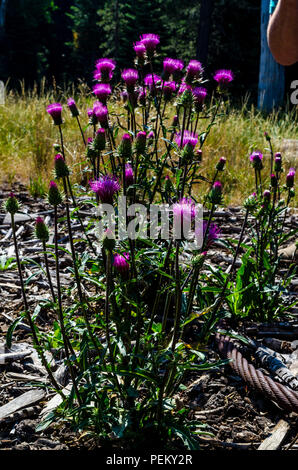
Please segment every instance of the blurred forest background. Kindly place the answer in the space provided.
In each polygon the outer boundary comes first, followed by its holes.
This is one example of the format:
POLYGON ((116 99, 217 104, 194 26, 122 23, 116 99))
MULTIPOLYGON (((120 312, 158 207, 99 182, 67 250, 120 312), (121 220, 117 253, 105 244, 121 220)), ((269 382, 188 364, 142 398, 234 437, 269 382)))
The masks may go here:
MULTIPOLYGON (((0 0, 0 80, 6 82, 9 78, 9 87, 17 88, 20 80, 24 80, 27 87, 31 86, 45 77, 50 86, 54 76, 57 84, 65 85, 72 81, 83 80, 91 84, 95 60, 103 56, 107 56, 116 59, 120 68, 132 66, 134 55, 132 44, 139 39, 140 33, 153 32, 161 35, 160 59, 166 56, 182 58, 186 61, 193 58, 201 60, 205 67, 207 76, 218 68, 230 68, 236 73, 234 96, 242 96, 247 92, 256 100, 258 82, 260 45, 260 14, 261 0, 182 0, 82 0, 0 0)), ((287 83, 297 78, 297 66, 286 68, 287 83)))
POLYGON ((153 32, 161 35, 160 59, 166 56, 182 58, 186 61, 193 58, 201 60, 205 67, 207 76, 219 68, 231 68, 236 74, 234 96, 242 96, 248 91, 255 100, 257 92, 260 48, 260 0, 177 0, 11 0, 0 0, 0 80, 6 82, 9 78, 9 87, 19 88, 19 80, 24 80, 26 86, 31 87, 34 82, 46 77, 48 86, 52 84, 54 76, 59 85, 66 85, 71 81, 83 80, 92 85, 92 75, 95 61, 102 56, 110 57, 116 59, 120 68, 132 66, 134 57, 133 42, 137 41, 141 33, 153 32))

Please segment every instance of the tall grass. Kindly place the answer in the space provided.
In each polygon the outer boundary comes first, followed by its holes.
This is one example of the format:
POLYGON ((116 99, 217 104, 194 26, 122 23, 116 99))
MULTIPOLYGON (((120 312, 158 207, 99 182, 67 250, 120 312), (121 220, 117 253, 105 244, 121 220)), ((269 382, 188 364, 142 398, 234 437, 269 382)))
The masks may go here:
MULTIPOLYGON (((93 99, 91 91, 82 83, 75 92, 75 89, 61 90, 54 86, 51 91, 46 91, 43 81, 40 86, 27 93, 23 86, 20 93, 9 91, 4 105, 0 105, 0 168, 2 181, 21 181, 29 185, 33 192, 38 192, 38 186, 42 187, 42 182, 48 183, 53 167, 53 143, 58 141, 57 131, 46 111, 46 106, 50 103, 58 100, 64 104, 69 96, 75 96, 81 115, 82 126, 86 129, 88 121, 86 111, 92 104, 93 99)), ((249 170, 250 166, 249 155, 252 150, 258 149, 263 151, 265 164, 269 162, 268 144, 264 138, 264 130, 271 134, 274 151, 280 151, 284 139, 298 139, 298 110, 278 111, 265 115, 244 101, 241 107, 235 108, 230 106, 224 110, 226 115, 218 118, 217 123, 212 129, 204 147, 201 169, 203 175, 212 175, 218 157, 225 156, 227 160, 227 169, 223 177, 227 204, 237 204, 250 192, 254 190, 254 181, 253 172, 249 170)), ((79 182, 81 165, 84 160, 84 147, 75 121, 66 108, 63 114, 65 122, 63 129, 66 147, 66 154, 69 164, 76 168, 73 178, 79 182)), ((294 156, 284 155, 285 169, 295 165, 294 156)), ((208 119, 202 119, 199 131, 203 131, 208 123, 208 119)), ((204 188, 195 190, 199 198, 204 188)), ((297 195, 293 201, 297 205, 297 195)), ((86 131, 91 136, 91 129, 86 131)), ((118 106, 116 102, 111 107, 118 106)))

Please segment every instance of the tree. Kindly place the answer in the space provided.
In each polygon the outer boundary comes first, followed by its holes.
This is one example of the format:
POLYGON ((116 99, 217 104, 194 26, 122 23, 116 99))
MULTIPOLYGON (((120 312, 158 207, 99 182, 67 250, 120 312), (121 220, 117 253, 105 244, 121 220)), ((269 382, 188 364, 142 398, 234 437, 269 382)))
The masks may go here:
POLYGON ((214 5, 214 0, 201 0, 200 14, 200 18, 198 32, 196 53, 198 60, 207 65, 209 43, 211 26, 211 22, 214 5))

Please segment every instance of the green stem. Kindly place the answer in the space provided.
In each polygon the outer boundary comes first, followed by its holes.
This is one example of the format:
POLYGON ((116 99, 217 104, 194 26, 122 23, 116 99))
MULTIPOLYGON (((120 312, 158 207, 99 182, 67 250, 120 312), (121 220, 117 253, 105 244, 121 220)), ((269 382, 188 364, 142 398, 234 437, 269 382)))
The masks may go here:
POLYGON ((43 243, 43 248, 45 265, 47 276, 51 292, 54 303, 56 302, 56 297, 54 291, 54 290, 50 273, 49 268, 48 260, 46 250, 46 244, 44 240, 43 243))
POLYGON ((22 294, 25 310, 26 317, 30 326, 34 345, 41 358, 42 363, 46 370, 48 374, 50 381, 53 386, 62 397, 64 400, 65 396, 61 390, 56 380, 46 359, 44 354, 40 343, 35 330, 35 326, 31 316, 29 312, 29 307, 25 290, 21 266, 18 249, 18 243, 17 245, 15 226, 14 215, 15 214, 11 213, 11 221, 12 229, 15 251, 18 270, 20 281, 22 294))
POLYGON ((62 335, 63 339, 66 357, 70 372, 73 384, 77 398, 80 405, 82 404, 81 398, 77 387, 74 369, 70 359, 70 352, 75 357, 75 353, 72 347, 69 339, 66 333, 64 322, 62 305, 60 280, 59 263, 58 237, 57 216, 57 206, 54 206, 54 218, 55 240, 55 258, 56 270, 57 286, 58 308, 58 316, 62 335))

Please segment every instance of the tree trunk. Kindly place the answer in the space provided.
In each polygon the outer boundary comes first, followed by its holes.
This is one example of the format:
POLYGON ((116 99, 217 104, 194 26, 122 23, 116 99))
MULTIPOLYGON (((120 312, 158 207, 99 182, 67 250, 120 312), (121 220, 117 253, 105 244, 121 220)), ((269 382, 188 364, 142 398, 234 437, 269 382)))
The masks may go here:
POLYGON ((270 0, 261 0, 261 50, 259 76, 258 97, 258 108, 268 112, 281 105, 282 105, 284 97, 285 79, 284 67, 278 64, 273 57, 268 46, 267 37, 267 28, 269 20, 269 6, 270 0))
POLYGON ((209 40, 212 21, 211 21, 214 4, 214 0, 201 0, 200 13, 200 18, 198 30, 197 43, 197 49, 196 51, 197 59, 204 64, 207 64, 209 40))

